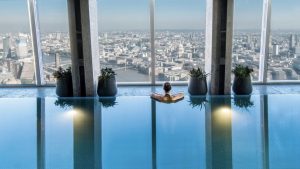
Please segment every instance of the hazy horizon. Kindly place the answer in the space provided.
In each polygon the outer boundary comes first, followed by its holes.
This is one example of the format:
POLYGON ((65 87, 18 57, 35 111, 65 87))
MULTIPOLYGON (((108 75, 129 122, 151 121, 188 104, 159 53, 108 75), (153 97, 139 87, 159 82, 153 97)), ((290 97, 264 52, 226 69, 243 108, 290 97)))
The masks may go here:
MULTIPOLYGON (((98 0, 98 22, 99 32, 110 31, 125 31, 136 30, 149 31, 149 0, 98 0)), ((155 24, 156 30, 205 30, 205 0, 156 0, 155 13, 155 24)), ((38 7, 41 33, 56 32, 68 32, 67 0, 38 0, 38 7)), ((29 32, 29 21, 27 7, 27 0, 0 0, 0 33, 29 32)), ((272 31, 276 31, 280 30, 287 31, 293 31, 300 30, 300 22, 297 22, 295 16, 299 15, 300 9, 300 0, 287 0, 283 1, 277 0, 272 0, 272 18, 271 23, 272 31)), ((261 26, 262 8, 263 0, 236 0, 234 14, 234 30, 260 30, 261 26)))

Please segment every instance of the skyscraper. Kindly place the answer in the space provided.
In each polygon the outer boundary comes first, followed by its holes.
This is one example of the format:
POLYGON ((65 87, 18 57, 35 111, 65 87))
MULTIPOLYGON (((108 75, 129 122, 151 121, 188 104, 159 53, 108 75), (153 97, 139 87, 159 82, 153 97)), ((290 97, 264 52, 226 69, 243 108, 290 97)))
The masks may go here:
POLYGON ((55 65, 57 69, 61 64, 60 54, 59 53, 55 53, 55 65))
POLYGON ((3 55, 5 59, 8 55, 10 51, 11 45, 10 41, 10 37, 7 37, 3 38, 3 55))
POLYGON ((277 44, 273 44, 273 56, 278 56, 279 54, 279 45, 277 44))
POLYGON ((182 44, 180 43, 178 47, 178 57, 182 57, 184 52, 184 48, 182 44))
POLYGON ((294 47, 296 46, 296 36, 297 35, 291 34, 289 40, 289 49, 292 51, 294 51, 294 47))
POLYGON ((28 51, 27 44, 25 40, 21 40, 17 41, 16 45, 17 45, 16 49, 17 57, 20 58, 24 58, 28 56, 28 51))

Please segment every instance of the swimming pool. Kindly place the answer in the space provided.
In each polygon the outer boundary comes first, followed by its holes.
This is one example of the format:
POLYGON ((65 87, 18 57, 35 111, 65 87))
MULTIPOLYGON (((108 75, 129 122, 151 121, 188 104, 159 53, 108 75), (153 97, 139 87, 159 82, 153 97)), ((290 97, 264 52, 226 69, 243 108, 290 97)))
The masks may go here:
POLYGON ((52 98, 0 98, 0 168, 7 169, 15 168, 22 169, 34 168, 61 169, 75 168, 132 169, 148 169, 152 168, 173 169, 191 169, 212 168, 221 169, 225 168, 250 169, 272 168, 285 169, 300 168, 300 133, 300 106, 300 95, 253 95, 249 97, 220 96, 187 98, 175 104, 168 104, 156 102, 145 96, 122 96, 115 99, 81 98, 64 99, 52 98))

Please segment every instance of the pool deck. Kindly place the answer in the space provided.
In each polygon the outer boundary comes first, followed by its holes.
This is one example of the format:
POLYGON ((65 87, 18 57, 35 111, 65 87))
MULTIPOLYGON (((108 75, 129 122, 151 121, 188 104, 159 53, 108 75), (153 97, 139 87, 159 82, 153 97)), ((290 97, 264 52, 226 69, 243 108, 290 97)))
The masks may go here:
MULTIPOLYGON (((0 98, 6 98, 39 97, 57 97, 55 93, 55 87, 40 87, 34 88, 30 87, 26 87, 24 88, 0 88, 0 98)), ((300 85, 291 84, 289 85, 253 85, 253 95, 279 94, 300 94, 300 85)), ((118 89, 118 96, 148 96, 150 93, 155 92, 162 92, 162 87, 158 86, 153 87, 149 86, 120 86, 118 89)), ((187 86, 174 86, 172 90, 174 93, 182 91, 183 92, 187 94, 188 94, 187 90, 187 86)))

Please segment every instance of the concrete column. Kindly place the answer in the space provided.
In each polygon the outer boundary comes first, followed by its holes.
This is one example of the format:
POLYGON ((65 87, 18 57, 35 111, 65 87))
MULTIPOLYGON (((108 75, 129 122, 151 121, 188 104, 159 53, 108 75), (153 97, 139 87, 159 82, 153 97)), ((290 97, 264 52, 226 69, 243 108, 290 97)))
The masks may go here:
POLYGON ((97 5, 97 0, 68 0, 69 26, 71 46, 72 63, 73 85, 74 96, 96 96, 97 77, 100 72, 99 55, 98 40, 97 5))
POLYGON ((259 73, 259 81, 265 83, 267 82, 267 78, 268 64, 267 64, 269 56, 269 48, 270 38, 271 20, 271 0, 264 0, 263 5, 262 27, 261 32, 261 47, 260 54, 259 73))
POLYGON ((36 83, 38 86, 43 85, 45 84, 44 80, 44 76, 42 56, 41 43, 40 36, 39 17, 38 18, 37 4, 36 0, 27 0, 29 12, 29 17, 32 42, 34 59, 35 71, 35 77, 36 83))
POLYGON ((206 13, 206 37, 205 60, 205 71, 211 74, 208 78, 209 90, 210 94, 216 94, 221 95, 226 94, 230 94, 231 90, 231 76, 232 44, 233 22, 233 10, 234 0, 207 0, 206 13))

